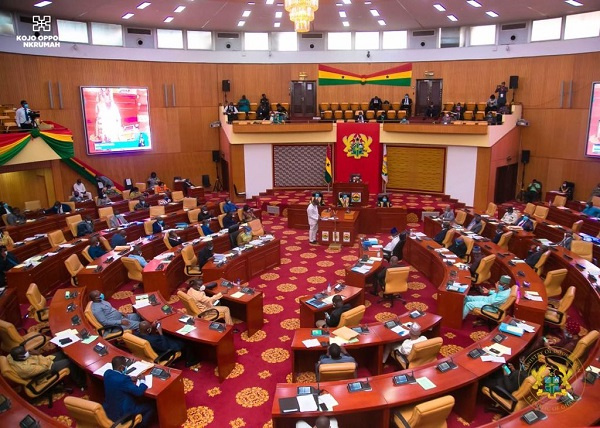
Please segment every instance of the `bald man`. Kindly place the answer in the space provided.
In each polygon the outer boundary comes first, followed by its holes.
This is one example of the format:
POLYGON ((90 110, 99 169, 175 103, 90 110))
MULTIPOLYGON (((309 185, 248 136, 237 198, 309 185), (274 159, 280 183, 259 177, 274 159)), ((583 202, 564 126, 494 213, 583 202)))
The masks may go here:
POLYGON ((336 419, 332 417, 332 418, 322 415, 317 418, 314 425, 311 425, 303 421, 298 421, 296 424, 296 428, 338 428, 338 423, 336 419))
POLYGON ((100 324, 105 327, 112 327, 121 326, 125 329, 129 329, 135 331, 139 330, 139 324, 141 320, 138 314, 123 314, 112 307, 112 305, 104 300, 104 294, 97 290, 94 290, 89 293, 89 297, 92 302, 91 308, 93 314, 100 324))

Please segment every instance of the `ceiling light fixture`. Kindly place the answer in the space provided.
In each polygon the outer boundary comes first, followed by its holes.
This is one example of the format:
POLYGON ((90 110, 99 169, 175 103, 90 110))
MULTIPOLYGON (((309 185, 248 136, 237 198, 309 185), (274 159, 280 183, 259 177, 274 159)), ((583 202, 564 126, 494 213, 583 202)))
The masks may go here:
POLYGON ((175 18, 171 16, 167 16, 169 17, 166 17, 164 21, 165 23, 169 23, 173 21, 174 19, 175 18))
POLYGON ((491 17, 494 18, 498 17, 499 15, 493 11, 487 11, 486 14, 491 17))
POLYGON ((347 5, 351 4, 351 0, 343 0, 343 3, 347 5))
POLYGON ((144 2, 140 4, 137 7, 137 9, 143 10, 144 9, 151 5, 151 3, 149 2, 144 2))
POLYGON ((346 18, 347 16, 345 11, 339 11, 339 16, 342 18, 346 18))
POLYGON ((295 25, 295 32, 306 32, 310 31, 310 24, 314 19, 314 13, 318 10, 319 4, 319 0, 285 0, 285 9, 289 14, 290 19, 295 25))
POLYGON ((379 12, 375 9, 371 9, 370 12, 372 16, 376 17, 380 16, 379 12))
POLYGON ((572 6, 579 7, 584 5, 578 1, 574 0, 567 0, 564 2, 572 6))
POLYGON ((184 6, 179 6, 173 11, 176 13, 180 13, 184 11, 186 7, 184 6))
POLYGON ((446 11, 446 9, 440 4, 434 4, 433 7, 439 11, 442 12, 446 11))
POLYGON ((245 21, 241 20, 240 20, 237 25, 239 27, 243 27, 245 25, 245 21))
POLYGON ((275 17, 278 18, 282 18, 283 14, 283 12, 279 11, 278 10, 275 14, 275 17))
POLYGON ((251 11, 249 10, 245 10, 242 15, 244 17, 249 17, 251 15, 251 11))
POLYGON ((343 21, 342 23, 344 27, 349 27, 349 25, 350 25, 348 21, 343 21))
POLYGON ((458 17, 457 19, 454 15, 448 15, 447 17, 450 21, 454 22, 458 21, 458 17))
POLYGON ((476 1, 474 0, 467 0, 467 3, 472 6, 478 8, 482 7, 482 5, 476 1))
POLYGON ((52 4, 52 1, 41 1, 41 2, 34 4, 34 6, 39 8, 44 7, 48 5, 52 4))
POLYGON ((132 13, 128 13, 124 15, 123 14, 122 19, 128 20, 126 19, 129 19, 135 15, 132 13))
POLYGON ((281 25, 281 23, 279 22, 275 22, 274 25, 275 28, 279 28, 281 25))
POLYGON ((378 24, 381 26, 386 26, 386 22, 382 19, 380 20, 378 20, 378 24))
POLYGON ((266 3, 268 5, 272 5, 274 2, 274 0, 266 0, 265 4, 266 3))

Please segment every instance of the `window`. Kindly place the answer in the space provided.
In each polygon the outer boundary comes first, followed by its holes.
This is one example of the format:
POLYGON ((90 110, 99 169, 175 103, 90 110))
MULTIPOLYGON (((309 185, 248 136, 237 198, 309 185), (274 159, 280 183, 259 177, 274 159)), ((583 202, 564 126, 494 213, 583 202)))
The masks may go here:
POLYGON ((87 24, 83 22, 70 21, 64 20, 57 20, 57 25, 58 31, 59 41, 63 42, 84 43, 89 43, 87 24))
POLYGON ((532 22, 532 29, 531 40, 532 42, 536 41, 555 40, 560 39, 561 35, 562 18, 551 18, 553 19, 538 20, 532 22))
POLYGON ((383 31, 382 49, 406 49, 408 44, 407 43, 408 38, 407 35, 407 31, 383 31))
POLYGON ((12 16, 9 12, 1 11, 0 12, 0 35, 15 35, 15 33, 12 16))
POLYGON ((157 29, 157 36, 158 48, 183 49, 183 30, 179 30, 157 29))
POLYGON ((470 46, 492 45, 496 43, 496 25, 485 25, 483 26, 479 26, 471 27, 470 32, 470 46))
POLYGON ((188 49, 197 49, 208 50, 212 49, 212 33, 209 31, 187 31, 187 45, 188 49))
POLYGON ((244 49, 248 51, 265 51, 269 50, 269 42, 268 33, 244 33, 244 49))
POLYGON ((331 32, 333 33, 328 33, 327 48, 329 50, 351 50, 351 32, 331 32))
POLYGON ((273 33, 275 48, 278 51, 298 51, 298 38, 297 33, 293 32, 276 32, 278 33, 273 33))
POLYGON ((379 49, 379 32, 355 32, 355 49, 360 50, 379 49))
POLYGON ((98 45, 113 46, 123 46, 123 34, 121 25, 112 24, 98 23, 92 22, 91 26, 92 44, 98 45))
POLYGON ((564 40, 591 37, 598 37, 600 32, 600 11, 592 12, 574 15, 570 15, 566 17, 564 39, 564 40))

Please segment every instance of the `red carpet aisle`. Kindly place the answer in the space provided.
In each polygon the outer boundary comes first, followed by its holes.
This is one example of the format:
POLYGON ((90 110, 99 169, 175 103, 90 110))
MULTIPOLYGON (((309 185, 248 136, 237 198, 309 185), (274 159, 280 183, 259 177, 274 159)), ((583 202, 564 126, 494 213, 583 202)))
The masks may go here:
MULTIPOLYGON (((275 383, 291 381, 290 345, 295 329, 299 327, 298 297, 324 290, 328 283, 343 279, 345 266, 351 265, 357 260, 358 248, 331 250, 325 247, 308 245, 307 231, 287 230, 285 218, 264 215, 264 227, 282 240, 281 266, 251 281, 249 285, 264 291, 264 329, 248 338, 243 324, 238 325, 241 332, 233 337, 237 353, 237 362, 234 370, 225 382, 219 383, 215 371, 215 365, 207 359, 195 367, 197 371, 185 369, 182 362, 175 367, 183 369, 188 419, 184 426, 188 428, 209 426, 218 428, 239 427, 263 428, 272 426, 270 417, 275 383)), ((405 296, 407 303, 406 308, 398 301, 391 309, 388 304, 377 304, 378 298, 366 292, 367 304, 365 322, 383 321, 407 310, 416 309, 433 312, 437 310, 435 289, 421 274, 415 271, 410 276, 409 291, 405 296)), ((448 355, 455 353, 488 333, 483 327, 473 330, 468 319, 464 325, 465 331, 442 330, 444 344, 441 354, 448 355)), ((115 307, 125 311, 132 311, 128 298, 131 294, 131 284, 111 296, 110 301, 115 307)), ((61 400, 57 400, 53 409, 44 410, 69 426, 74 426, 73 421, 69 418, 61 400)), ((472 426, 490 421, 493 415, 482 412, 472 426)), ((448 423, 452 427, 460 427, 468 425, 452 414, 448 423)), ((302 373, 300 381, 314 381, 314 373, 302 373)), ((176 309, 182 309, 175 296, 171 301, 176 309)), ((390 365, 385 370, 394 371, 397 367, 390 365)), ((362 370, 359 375, 369 374, 362 370)), ((387 236, 380 237, 387 241, 387 236)))

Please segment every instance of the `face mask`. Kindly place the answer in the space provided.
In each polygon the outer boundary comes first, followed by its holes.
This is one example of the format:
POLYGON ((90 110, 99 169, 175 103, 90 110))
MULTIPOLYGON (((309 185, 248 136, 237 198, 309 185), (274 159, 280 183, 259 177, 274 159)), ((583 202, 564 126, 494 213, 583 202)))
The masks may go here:
POLYGON ((536 251, 540 251, 540 246, 537 246, 536 249, 536 251))
POLYGON ((101 299, 99 300, 104 300, 105 298, 104 294, 102 292, 99 297, 101 299))
POLYGON ((25 359, 29 358, 30 354, 29 352, 25 352, 24 356, 24 360, 25 359))
POLYGON ((383 198, 383 202, 387 202, 387 199, 385 198, 383 198))
POLYGON ((28 104, 24 104, 24 108, 27 109, 28 109, 29 105, 28 107, 28 104))
POLYGON ((503 289, 505 289, 503 285, 498 285, 498 291, 500 292, 505 290, 503 289))

